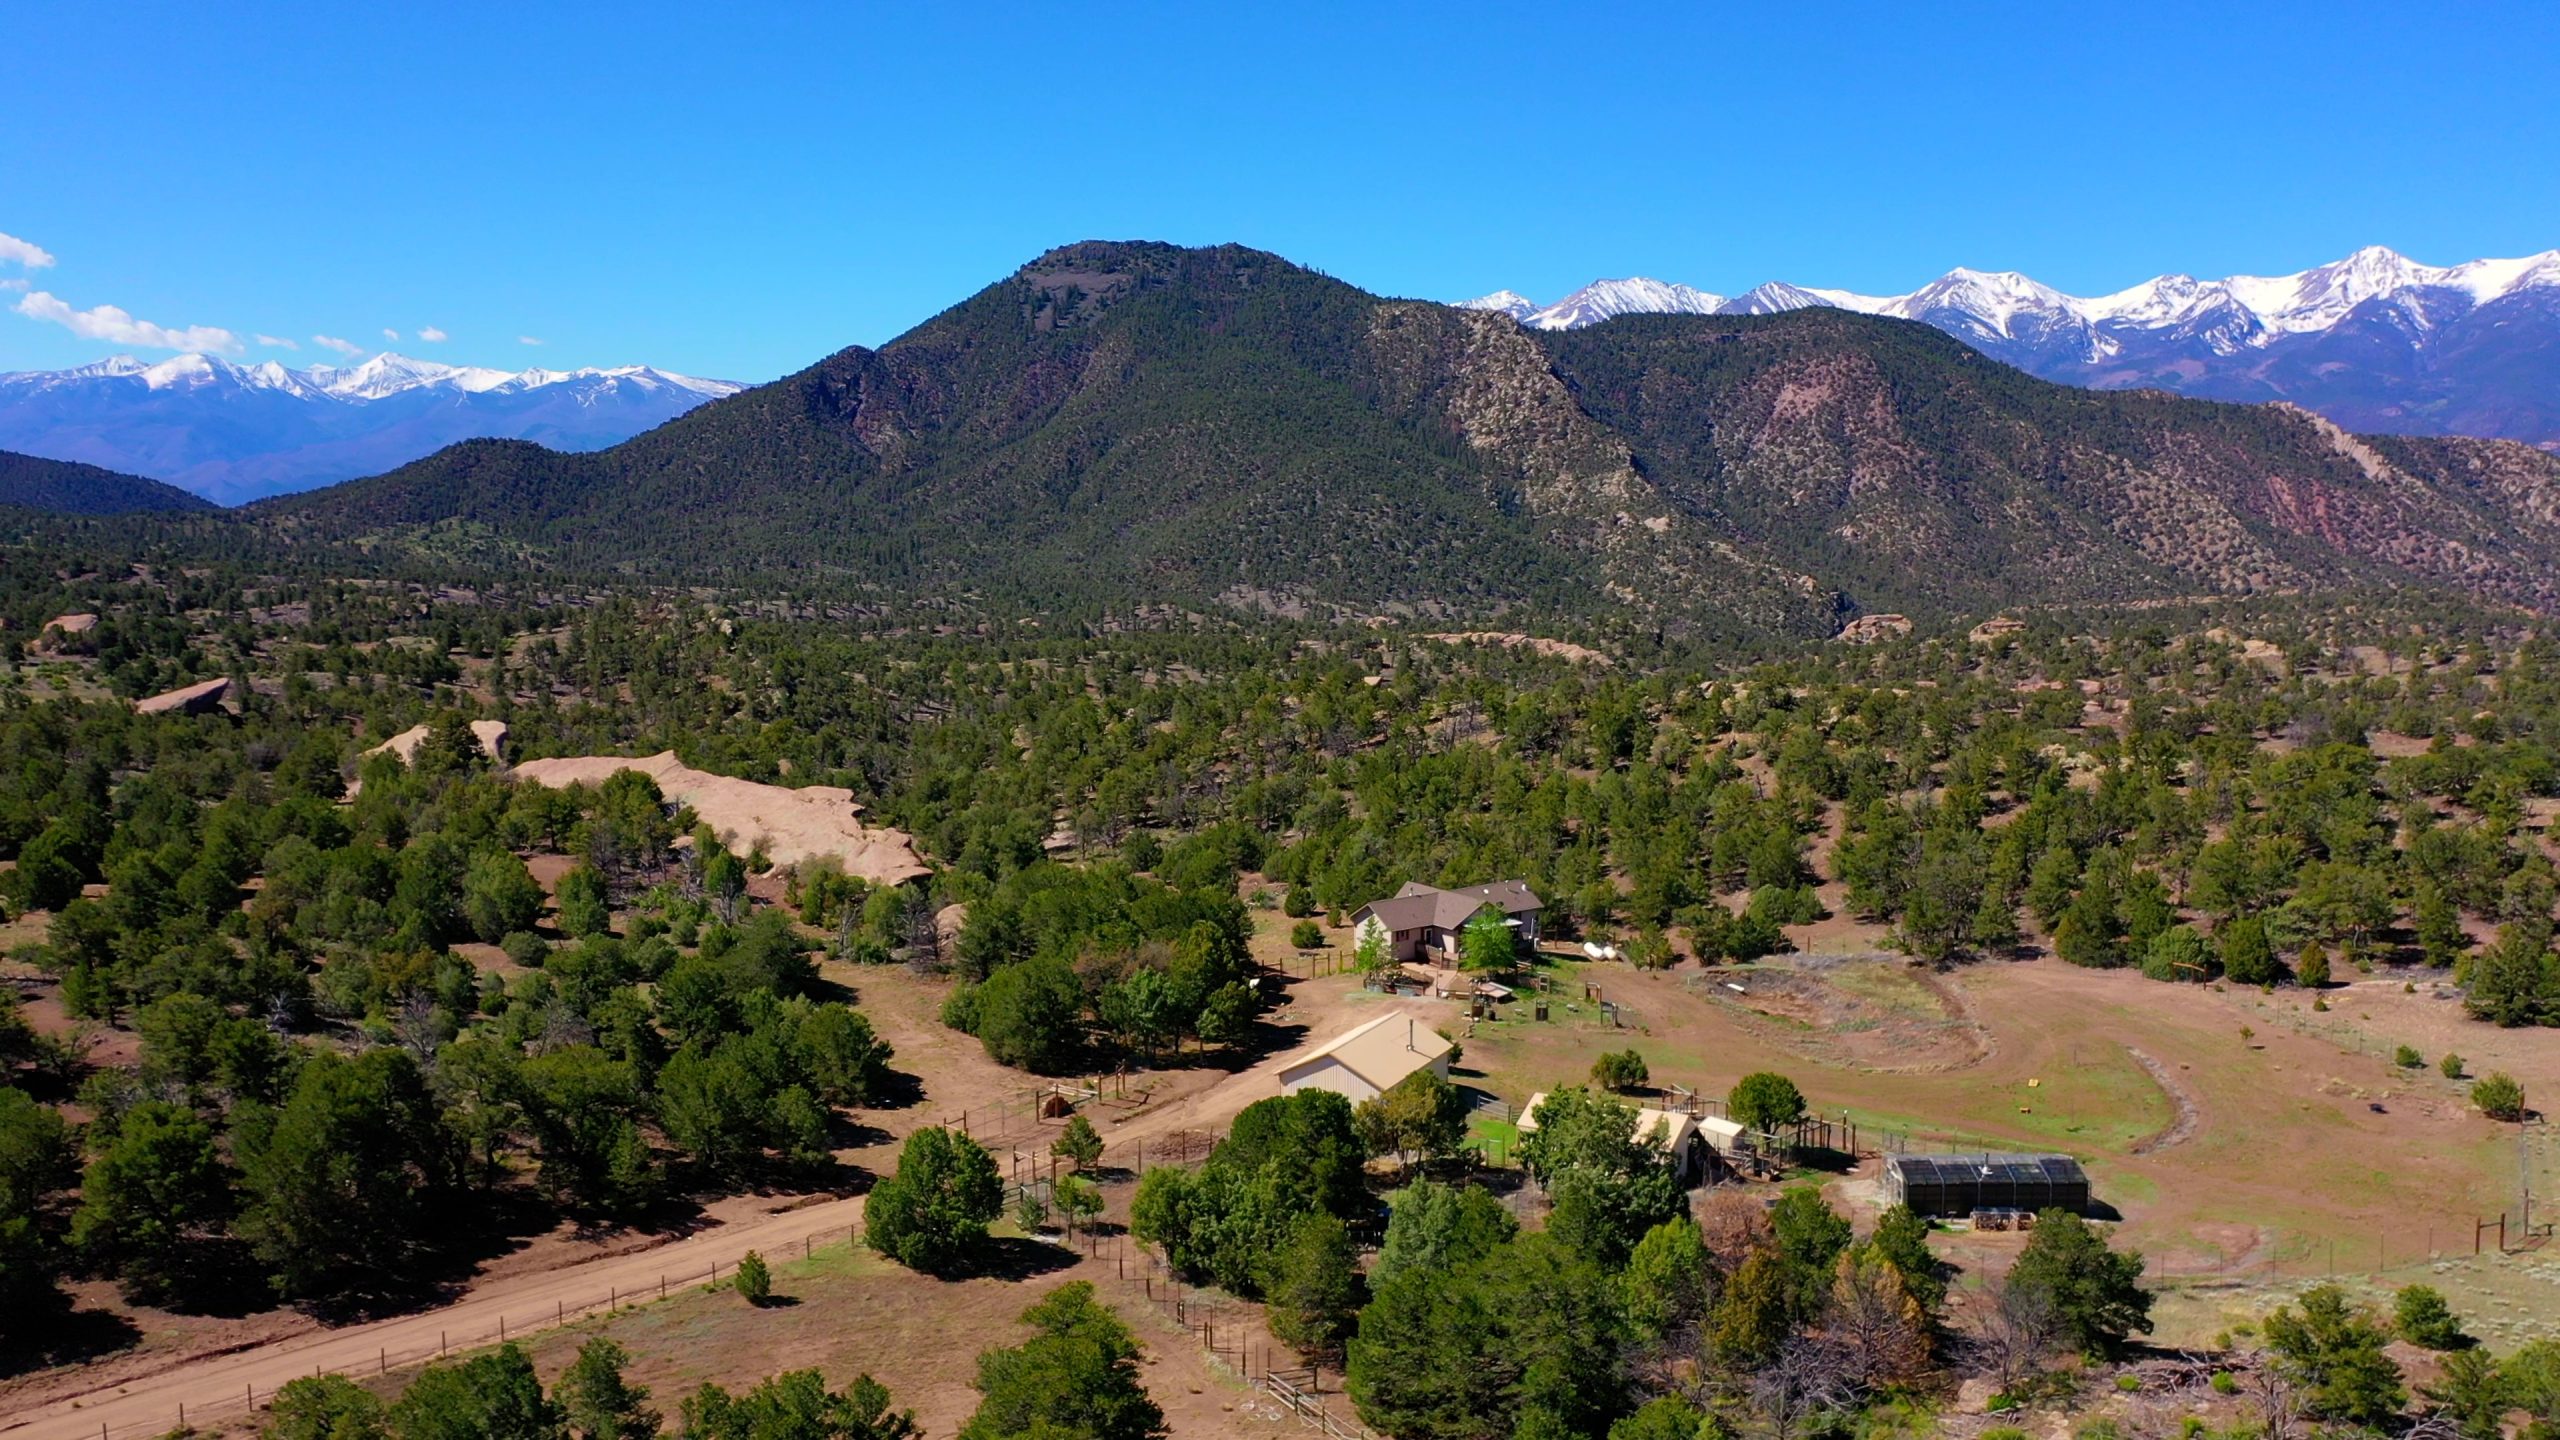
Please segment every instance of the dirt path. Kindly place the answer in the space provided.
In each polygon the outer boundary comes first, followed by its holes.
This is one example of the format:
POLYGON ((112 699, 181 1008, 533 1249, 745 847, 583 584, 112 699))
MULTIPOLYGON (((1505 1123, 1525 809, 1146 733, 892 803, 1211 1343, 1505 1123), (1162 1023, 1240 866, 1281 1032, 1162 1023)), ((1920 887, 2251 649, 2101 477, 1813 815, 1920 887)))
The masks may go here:
POLYGON ((2127 1046, 2127 1052, 2152 1078, 2172 1102, 2175 1116, 2169 1125, 2134 1144, 2128 1153, 2135 1155, 2146 1155, 2181 1144, 2193 1136, 2201 1122, 2201 1112, 2191 1093, 2161 1062, 2139 1048, 2127 1046))
POLYGON ((461 1350, 532 1333, 610 1305, 616 1296, 656 1299, 661 1289, 701 1283, 715 1270, 726 1272, 748 1249, 779 1257, 813 1243, 840 1239, 861 1220, 862 1200, 853 1196, 716 1227, 658 1247, 558 1270, 491 1281, 449 1306, 383 1321, 302 1335, 228 1354, 180 1360, 167 1370, 81 1393, 63 1394, 0 1421, 0 1435, 12 1440, 87 1440, 105 1433, 111 1440, 164 1433, 179 1423, 181 1405, 189 1418, 240 1414, 251 1388, 262 1401, 286 1381, 320 1371, 361 1374, 432 1358, 440 1348, 461 1350))

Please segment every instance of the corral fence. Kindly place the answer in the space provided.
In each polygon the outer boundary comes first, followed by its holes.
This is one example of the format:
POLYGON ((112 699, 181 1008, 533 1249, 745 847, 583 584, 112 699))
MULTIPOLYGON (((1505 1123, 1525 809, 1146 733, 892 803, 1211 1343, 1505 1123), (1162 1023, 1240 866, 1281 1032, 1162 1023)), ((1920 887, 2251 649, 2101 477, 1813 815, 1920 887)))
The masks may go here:
MULTIPOLYGON (((664 1272, 649 1286, 611 1287, 576 1304, 557 1299, 549 1315, 533 1304, 516 1309, 501 1308, 492 1322, 476 1322, 468 1328, 441 1328, 434 1346, 378 1347, 369 1368, 362 1363, 312 1366, 312 1377, 333 1373, 353 1378, 387 1375, 513 1340, 521 1340, 575 1321, 611 1315, 670 1297, 692 1287, 712 1288, 736 1276, 736 1258, 692 1270, 664 1272)), ((279 1391, 245 1384, 236 1393, 209 1392, 174 1402, 168 1415, 116 1424, 102 1422, 89 1431, 46 1426, 46 1433, 116 1440, 163 1436, 208 1422, 226 1421, 270 1407, 279 1391)), ((828 1230, 802 1238, 802 1259, 812 1258, 819 1243, 839 1244, 828 1230)), ((860 1227, 848 1225, 841 1243, 856 1243, 860 1227)), ((786 1251, 762 1257, 770 1261, 792 1258, 786 1251)))
POLYGON ((1277 1343, 1251 1318, 1255 1308, 1219 1292, 1189 1285, 1158 1254, 1117 1234, 1096 1241, 1086 1253, 1113 1261, 1120 1279, 1161 1314, 1186 1331, 1212 1362, 1266 1395, 1308 1427, 1338 1440, 1381 1440, 1358 1421, 1336 1373, 1331 1389, 1323 1367, 1308 1364, 1277 1343))
POLYGON ((983 1145, 1055 1135, 1077 1113, 1090 1110, 1106 1116, 1131 1113, 1148 1105, 1153 1097, 1153 1080, 1121 1071, 1016 1091, 1004 1100, 942 1113, 935 1122, 943 1128, 956 1130, 983 1145))
POLYGON ((1341 1440, 1378 1440, 1373 1431, 1355 1421, 1346 1421, 1336 1416, 1314 1384, 1318 1377, 1312 1369, 1267 1372, 1257 1384, 1306 1425, 1323 1435, 1341 1440))

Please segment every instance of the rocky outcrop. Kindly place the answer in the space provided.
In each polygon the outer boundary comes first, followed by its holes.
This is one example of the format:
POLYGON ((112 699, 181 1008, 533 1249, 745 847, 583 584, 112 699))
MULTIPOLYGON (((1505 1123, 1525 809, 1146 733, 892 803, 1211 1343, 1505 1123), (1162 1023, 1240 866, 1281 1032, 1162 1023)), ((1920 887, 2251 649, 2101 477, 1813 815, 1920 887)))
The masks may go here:
POLYGON ((170 714, 205 714, 217 710, 229 695, 232 682, 226 677, 218 677, 173 690, 138 701, 135 706, 137 713, 149 715, 170 714))

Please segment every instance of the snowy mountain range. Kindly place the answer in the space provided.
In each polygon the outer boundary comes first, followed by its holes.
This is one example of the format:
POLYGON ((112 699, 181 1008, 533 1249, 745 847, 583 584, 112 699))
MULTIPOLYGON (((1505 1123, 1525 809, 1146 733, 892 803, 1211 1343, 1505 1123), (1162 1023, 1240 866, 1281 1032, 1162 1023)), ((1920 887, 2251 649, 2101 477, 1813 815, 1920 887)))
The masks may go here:
POLYGON ((745 387, 640 366, 516 372, 446 365, 384 352, 358 364, 290 369, 272 362, 243 366, 203 354, 184 354, 150 365, 124 355, 74 369, 0 374, 0 450, 86 463, 166 481, 227 505, 385 471, 466 438, 524 438, 567 451, 608 446, 745 387))
POLYGON ((2359 431, 2506 437, 2560 449, 2560 251, 2433 268, 2377 246, 2289 276, 2206 279, 2167 274, 2106 296, 2076 297, 2017 273, 1957 269, 1905 295, 1879 296, 1771 282, 1732 298, 1649 279, 1601 280, 1543 308, 1509 290, 1462 303, 1464 308, 1500 311, 1535 329, 1573 329, 1629 313, 1765 314, 1824 305, 1933 325, 1993 357, 2049 379, 2098 388, 2155 387, 2208 398, 2245 401, 2289 400, 2359 431))

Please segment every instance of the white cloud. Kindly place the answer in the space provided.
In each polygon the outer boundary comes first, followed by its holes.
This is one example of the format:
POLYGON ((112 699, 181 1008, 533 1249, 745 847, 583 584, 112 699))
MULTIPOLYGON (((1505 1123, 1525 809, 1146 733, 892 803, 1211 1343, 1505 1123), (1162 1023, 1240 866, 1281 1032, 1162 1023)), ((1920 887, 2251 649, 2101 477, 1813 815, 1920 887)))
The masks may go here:
POLYGON ((46 268, 55 264, 55 257, 34 243, 0 232, 0 264, 15 264, 28 269, 46 268))
POLYGON ((519 335, 518 342, 523 345, 530 346, 541 346, 546 343, 541 338, 529 335, 519 335))
POLYGON ((400 340, 400 333, 395 329, 385 327, 381 333, 386 341, 396 342, 400 340))
POLYGON ((30 288, 30 282, 22 278, 0 280, 0 292, 23 292, 30 288))
POLYGON ((260 346, 290 350, 297 350, 301 347, 291 339, 263 334, 256 334, 253 338, 260 346))
POLYGON ((343 356, 351 357, 361 353, 362 347, 344 339, 323 334, 316 334, 311 337, 315 345, 343 356))
POLYGON ((429 326, 417 331, 417 338, 423 342, 432 343, 443 342, 449 338, 447 333, 436 327, 429 326))
POLYGON ((244 347, 238 337, 227 329, 209 326, 167 327, 139 319, 117 306, 101 305, 81 311, 45 291, 34 291, 25 295, 14 308, 25 316, 64 327, 85 338, 144 348, 237 353, 244 347))

